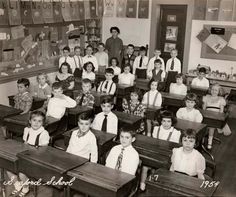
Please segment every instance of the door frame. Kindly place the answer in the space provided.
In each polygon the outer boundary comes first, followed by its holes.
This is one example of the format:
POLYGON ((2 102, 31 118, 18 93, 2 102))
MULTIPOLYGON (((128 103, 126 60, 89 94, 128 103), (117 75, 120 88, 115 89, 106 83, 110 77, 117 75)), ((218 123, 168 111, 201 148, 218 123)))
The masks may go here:
POLYGON ((185 36, 184 53, 182 65, 182 71, 183 73, 187 73, 188 69, 189 56, 190 46, 191 32, 192 24, 192 20, 194 8, 194 0, 152 0, 151 20, 151 25, 149 49, 149 57, 152 57, 157 44, 157 35, 160 19, 160 5, 187 5, 187 15, 186 19, 185 36))

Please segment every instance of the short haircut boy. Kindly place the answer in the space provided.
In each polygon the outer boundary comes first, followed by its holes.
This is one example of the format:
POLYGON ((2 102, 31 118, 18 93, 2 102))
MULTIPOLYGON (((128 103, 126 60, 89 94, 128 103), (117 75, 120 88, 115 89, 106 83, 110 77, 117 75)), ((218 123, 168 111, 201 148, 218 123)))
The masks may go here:
POLYGON ((99 46, 103 46, 105 49, 105 44, 101 42, 97 45, 99 46))
POLYGON ((111 68, 106 68, 105 73, 113 74, 114 76, 114 70, 111 68))
POLYGON ((22 84, 26 87, 29 87, 30 86, 30 82, 29 79, 23 78, 17 80, 17 84, 22 84))
POLYGON ((139 50, 142 51, 146 52, 146 48, 143 46, 141 46, 139 50))
POLYGON ((115 26, 110 28, 110 32, 111 34, 113 30, 117 31, 118 35, 120 33, 120 29, 117 27, 115 26))
POLYGON ((63 49, 63 51, 67 51, 70 52, 70 50, 69 46, 65 46, 63 49))
POLYGON ((52 85, 52 87, 53 91, 55 89, 62 89, 63 91, 63 83, 59 82, 54 82, 52 85))
POLYGON ((92 83, 90 79, 85 78, 85 79, 82 80, 82 84, 90 84, 92 87, 92 83))
POLYGON ((122 127, 120 130, 120 134, 123 133, 130 133, 130 134, 132 137, 133 139, 135 137, 136 133, 132 127, 130 126, 124 126, 126 127, 122 127))
POLYGON ((90 120, 92 124, 92 120, 94 119, 94 115, 93 112, 88 111, 90 112, 85 112, 81 113, 78 117, 78 121, 81 120, 90 120))
POLYGON ((109 96, 106 96, 102 99, 101 104, 104 104, 108 103, 112 105, 114 105, 114 101, 113 97, 109 96))
POLYGON ((203 73, 206 74, 206 69, 204 67, 200 67, 202 68, 199 68, 198 72, 199 70, 199 73, 203 73))
POLYGON ((154 62, 154 64, 159 63, 161 65, 162 65, 162 61, 160 59, 156 59, 154 62))
POLYGON ((93 47, 90 45, 89 44, 86 48, 86 49, 91 48, 93 51, 93 47))
POLYGON ((132 47, 134 50, 134 45, 132 44, 128 44, 127 48, 128 47, 132 47))
POLYGON ((81 49, 80 46, 75 46, 74 49, 74 51, 78 49, 81 49))
POLYGON ((126 69, 124 68, 129 67, 130 68, 130 72, 132 68, 130 64, 128 63, 124 65, 123 69, 126 69))
POLYGON ((182 73, 178 73, 175 77, 176 79, 180 78, 184 79, 184 75, 182 73))

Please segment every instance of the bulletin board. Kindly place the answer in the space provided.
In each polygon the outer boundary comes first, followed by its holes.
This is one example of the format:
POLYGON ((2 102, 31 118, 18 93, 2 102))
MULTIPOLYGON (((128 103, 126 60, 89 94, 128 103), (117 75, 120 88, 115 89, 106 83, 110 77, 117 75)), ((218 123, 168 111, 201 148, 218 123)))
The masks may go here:
MULTIPOLYGON (((228 46, 228 44, 218 53, 217 53, 211 48, 208 45, 203 42, 202 43, 201 54, 201 58, 216 59, 223 60, 236 61, 236 49, 234 49, 228 46)), ((227 26, 221 25, 223 26, 217 25, 204 25, 203 29, 204 28, 205 28, 211 32, 211 28, 214 27, 225 28, 225 31, 224 35, 217 35, 219 36, 225 40, 227 42, 229 42, 230 39, 232 34, 236 34, 236 26, 227 26)))

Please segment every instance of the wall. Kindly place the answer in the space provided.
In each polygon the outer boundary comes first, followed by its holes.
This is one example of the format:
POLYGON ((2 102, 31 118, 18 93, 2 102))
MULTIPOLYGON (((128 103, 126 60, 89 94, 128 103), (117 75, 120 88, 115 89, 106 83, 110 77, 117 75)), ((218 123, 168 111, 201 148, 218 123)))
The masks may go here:
MULTIPOLYGON (((12 82, 1 84, 0 85, 0 104, 7 105, 9 105, 8 95, 9 96, 17 94, 17 83, 16 81, 12 81, 12 82)), ((55 77, 56 73, 51 73, 49 74, 48 74, 50 82, 54 82, 55 81, 55 77)), ((30 78, 29 78, 31 85, 32 88, 36 83, 37 85, 36 78, 37 77, 32 77, 30 78)))
POLYGON ((207 21, 197 20, 193 20, 192 23, 191 39, 190 44, 189 61, 188 66, 188 70, 196 68, 197 64, 201 64, 205 65, 210 66, 212 70, 218 70, 221 72, 225 72, 228 74, 232 73, 231 72, 231 68, 232 66, 234 67, 234 71, 232 72, 236 73, 236 61, 231 61, 221 60, 211 59, 201 58, 201 43, 196 37, 198 34, 202 29, 204 24, 215 25, 222 25, 222 23, 225 25, 229 25, 236 26, 236 22, 229 22, 223 21, 225 22, 219 21, 207 21))
MULTIPOLYGON (((113 17, 103 17, 102 39, 105 44, 106 39, 110 37, 111 36, 110 31, 110 27, 115 26, 119 27, 121 32, 119 36, 123 41, 124 45, 127 45, 131 43, 135 45, 135 46, 139 46, 148 44, 149 45, 150 40, 149 36, 150 36, 151 13, 151 10, 152 0, 149 1, 149 17, 148 19, 130 18, 122 18, 116 17, 116 3, 117 1, 115 0, 115 6, 114 13, 113 17)), ((137 7, 138 9, 138 4, 137 7)))

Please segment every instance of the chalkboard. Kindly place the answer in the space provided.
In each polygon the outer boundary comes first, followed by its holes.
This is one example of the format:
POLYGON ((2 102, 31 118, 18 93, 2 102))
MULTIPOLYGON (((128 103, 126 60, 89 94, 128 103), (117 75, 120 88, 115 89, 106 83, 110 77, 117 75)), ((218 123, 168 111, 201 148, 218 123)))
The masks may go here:
MULTIPOLYGON (((202 44, 201 53, 201 58, 215 59, 232 61, 236 61, 236 50, 231 48, 226 45, 220 52, 221 53, 217 53, 208 46, 203 42, 202 44)), ((204 25, 203 29, 204 28, 207 28, 209 31, 210 33, 211 27, 214 27, 225 28, 225 34, 223 35, 218 35, 221 37, 226 41, 228 42, 230 40, 232 33, 236 33, 236 26, 215 25, 214 25, 204 25)))

